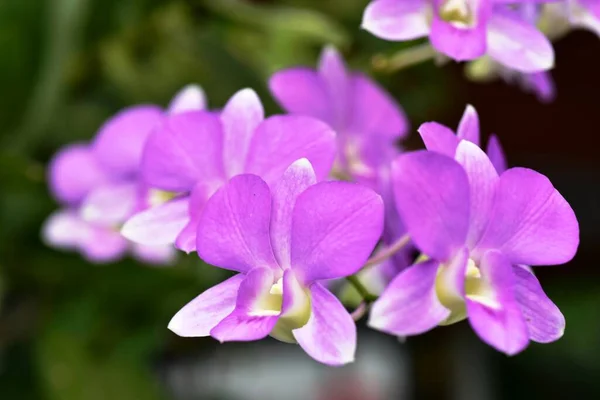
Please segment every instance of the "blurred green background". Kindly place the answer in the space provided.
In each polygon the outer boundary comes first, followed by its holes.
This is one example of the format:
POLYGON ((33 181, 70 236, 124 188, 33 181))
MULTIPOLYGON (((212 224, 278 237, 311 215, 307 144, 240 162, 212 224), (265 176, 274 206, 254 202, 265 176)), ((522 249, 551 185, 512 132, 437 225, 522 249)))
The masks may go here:
MULTIPOLYGON (((173 383, 173 374, 222 353, 231 358, 227 366, 265 345, 218 345, 211 339, 180 339, 165 328, 171 316, 190 299, 225 276, 223 272, 202 264, 195 255, 182 256, 177 266, 170 268, 149 267, 128 259, 111 265, 90 265, 76 254, 61 253, 45 247, 40 240, 40 226, 56 205, 47 191, 44 166, 55 151, 65 143, 90 140, 103 121, 124 106, 140 103, 166 104, 172 95, 187 83, 198 83, 206 90, 211 107, 219 108, 238 89, 250 86, 259 92, 269 113, 280 112, 265 87, 270 73, 295 64, 314 65, 323 44, 334 44, 344 52, 351 66, 370 73, 371 58, 378 53, 392 54, 404 45, 384 42, 358 28, 367 0, 1 0, 0 13, 0 399, 92 400, 250 398, 223 394, 228 381, 216 374, 210 391, 201 385, 194 390, 182 391, 182 383, 173 383)), ((540 105, 533 97, 503 83, 478 85, 466 82, 458 65, 439 68, 429 62, 392 75, 373 75, 403 104, 413 127, 408 147, 421 146, 413 130, 426 120, 438 120, 455 127, 466 103, 475 104, 482 118, 484 133, 495 131, 505 143, 511 163, 535 168, 550 176, 581 218, 583 244, 575 262, 539 272, 547 292, 568 318, 565 338, 551 345, 532 345, 525 353, 509 359, 478 342, 466 323, 432 332, 404 343, 362 329, 359 336, 385 341, 393 351, 375 361, 399 374, 391 383, 409 387, 396 397, 369 397, 344 392, 342 374, 323 384, 331 389, 322 399, 387 398, 525 399, 538 398, 600 398, 600 274, 597 266, 600 218, 600 161, 597 156, 600 134, 597 122, 600 60, 600 41, 588 33, 575 33, 557 44, 559 100, 551 105, 540 105), (406 360, 406 368, 391 369, 395 355, 406 360)), ((269 389, 277 378, 249 382, 269 389)), ((279 354, 290 346, 267 342, 279 354)), ((309 360, 308 370, 325 371, 309 360)), ((300 386, 306 374, 293 379, 300 386)))

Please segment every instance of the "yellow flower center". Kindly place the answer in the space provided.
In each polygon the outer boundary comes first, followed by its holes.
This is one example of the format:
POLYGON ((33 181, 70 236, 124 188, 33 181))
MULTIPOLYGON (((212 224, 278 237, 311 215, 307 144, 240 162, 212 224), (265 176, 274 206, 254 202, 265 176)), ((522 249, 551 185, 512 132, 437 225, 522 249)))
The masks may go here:
POLYGON ((281 314, 283 301, 283 279, 281 278, 271 286, 270 290, 259 298, 254 305, 253 309, 249 313, 250 316, 280 316, 275 326, 269 335, 278 340, 289 343, 297 343, 291 331, 303 327, 308 321, 311 314, 311 305, 309 291, 304 289, 299 289, 295 297, 293 306, 285 314, 281 314))
POLYGON ((473 27, 476 23, 475 15, 469 2, 469 0, 448 0, 443 3, 439 11, 439 15, 441 19, 454 25, 462 28, 473 27))
MULTIPOLYGON (((436 281, 436 294, 441 304, 451 311, 450 316, 439 325, 449 325, 461 321, 467 317, 465 299, 461 294, 456 292, 450 282, 451 278, 448 266, 444 265, 438 270, 436 281)), ((465 297, 471 300, 485 305, 492 308, 499 308, 500 306, 490 285, 481 275, 480 271, 473 260, 469 259, 465 274, 465 280, 464 285, 465 293, 465 297)))
POLYGON ((149 189, 148 196, 148 202, 151 207, 155 207, 159 205, 163 204, 171 200, 176 197, 177 193, 173 192, 165 191, 157 189, 149 189))

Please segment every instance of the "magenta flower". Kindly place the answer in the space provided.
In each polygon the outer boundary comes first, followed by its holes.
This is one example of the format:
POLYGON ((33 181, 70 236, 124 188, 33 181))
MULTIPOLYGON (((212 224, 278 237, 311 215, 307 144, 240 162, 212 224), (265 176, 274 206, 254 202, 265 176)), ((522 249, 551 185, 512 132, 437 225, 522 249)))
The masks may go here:
POLYGON ((122 233, 132 241, 147 245, 164 245, 174 242, 179 249, 189 252, 196 250, 196 236, 197 224, 205 204, 212 195, 231 178, 242 173, 251 173, 259 176, 270 184, 277 180, 290 164, 303 156, 311 161, 320 180, 329 174, 335 155, 335 134, 326 124, 313 118, 297 116, 275 116, 265 119, 262 104, 254 91, 246 89, 234 94, 220 114, 199 111, 176 114, 168 117, 150 137, 145 147, 142 159, 142 175, 147 184, 154 188, 172 193, 175 199, 137 214, 124 225, 122 233))
POLYGON ((289 113, 312 116, 325 122, 334 129, 338 136, 338 156, 335 169, 338 174, 346 176, 375 188, 380 167, 388 165, 398 153, 395 143, 406 135, 408 128, 408 123, 402 109, 380 86, 363 74, 348 71, 340 54, 330 46, 323 51, 317 70, 302 67, 283 70, 273 75, 269 84, 272 93, 282 106, 289 113))
MULTIPOLYGON (((165 117, 165 113, 158 106, 135 106, 122 111, 105 123, 92 143, 72 145, 59 152, 50 163, 49 174, 50 187, 55 197, 65 208, 53 214, 43 227, 43 236, 47 243, 55 247, 79 251, 88 259, 95 262, 108 262, 121 258, 129 248, 137 258, 147 262, 163 264, 173 259, 174 250, 167 246, 147 246, 130 243, 118 232, 124 221, 136 212, 150 206, 153 191, 140 180, 139 170, 143 147, 150 133, 165 117)), ((204 93, 197 86, 189 86, 180 92, 171 103, 168 112, 174 113, 205 107, 204 93)))
MULTIPOLYGON (((466 140, 480 147, 480 127, 479 118, 476 110, 473 106, 468 105, 464 112, 458 127, 456 134, 449 128, 436 122, 428 122, 421 125, 418 130, 425 145, 427 150, 439 152, 453 158, 455 157, 457 147, 461 140, 466 140)), ((503 172, 507 169, 507 164, 503 149, 496 135, 491 135, 488 142, 486 153, 499 174, 503 172)))
POLYGON ((254 341, 270 335, 284 342, 297 343, 314 359, 330 365, 341 365, 353 361, 356 345, 356 327, 351 317, 336 297, 318 281, 346 277, 358 271, 368 258, 381 234, 383 225, 383 204, 379 195, 364 186, 343 182, 317 182, 316 172, 305 158, 292 164, 271 188, 262 178, 252 174, 236 175, 207 201, 199 221, 197 236, 197 252, 202 259, 216 266, 240 273, 203 293, 179 311, 170 322, 169 329, 181 336, 205 337, 210 335, 220 341, 254 341))
POLYGON ((536 266, 562 264, 572 259, 579 243, 579 230, 576 218, 570 206, 544 175, 525 168, 511 168, 499 175, 488 157, 473 143, 463 139, 457 147, 455 159, 436 152, 420 151, 398 157, 393 166, 393 178, 397 207, 416 246, 423 252, 424 258, 398 275, 373 306, 369 322, 371 327, 400 336, 420 334, 439 325, 451 324, 466 318, 483 341, 507 354, 514 354, 524 349, 530 340, 544 343, 556 340, 562 336, 565 325, 564 318, 556 306, 548 299, 534 275, 524 265, 536 266))
POLYGON ((457 61, 468 61, 487 55, 507 67, 523 72, 535 72, 552 69, 554 62, 554 53, 550 41, 532 24, 525 21, 505 4, 517 5, 534 1, 520 0, 373 0, 366 9, 363 18, 363 28, 383 39, 395 41, 406 41, 428 36, 433 47, 439 52, 457 61))

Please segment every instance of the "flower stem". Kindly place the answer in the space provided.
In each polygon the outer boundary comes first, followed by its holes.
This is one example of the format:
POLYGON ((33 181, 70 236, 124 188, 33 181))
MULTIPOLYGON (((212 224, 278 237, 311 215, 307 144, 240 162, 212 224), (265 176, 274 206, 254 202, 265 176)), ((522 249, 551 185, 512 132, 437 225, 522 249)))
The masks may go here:
POLYGON ((365 302, 370 303, 374 302, 378 297, 370 293, 366 287, 362 284, 356 275, 346 277, 346 279, 355 289, 358 292, 365 302))
POLYGON ((380 54, 375 55, 372 59, 372 66, 374 70, 389 73, 395 72, 399 70, 411 67, 432 59, 436 56, 436 52, 432 46, 428 42, 419 45, 404 49, 391 56, 380 54))
POLYGON ((373 266, 382 262, 388 259, 399 251, 403 249, 410 241, 410 236, 406 233, 390 246, 380 251, 369 259, 367 261, 363 268, 367 268, 373 266))

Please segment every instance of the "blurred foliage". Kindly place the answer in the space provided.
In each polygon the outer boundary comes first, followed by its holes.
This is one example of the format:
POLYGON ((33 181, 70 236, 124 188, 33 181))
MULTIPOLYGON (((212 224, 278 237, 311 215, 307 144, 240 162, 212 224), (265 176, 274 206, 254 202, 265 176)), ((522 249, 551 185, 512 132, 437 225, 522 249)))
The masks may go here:
MULTIPOLYGON (((269 113, 280 112, 266 89, 266 80, 273 71, 296 64, 314 65, 323 45, 334 44, 343 51, 352 67, 369 72, 373 55, 394 52, 406 45, 381 41, 359 29, 361 16, 368 0, 186 0, 4 0, 0 1, 0 241, 0 397, 4 399, 46 399, 57 400, 136 399, 153 400, 167 397, 157 378, 166 354, 184 355, 208 345, 210 341, 177 339, 165 328, 172 314, 197 294, 225 276, 223 272, 202 264, 195 255, 181 257, 181 262, 172 269, 151 268, 129 260, 106 266, 89 265, 76 254, 62 254, 44 246, 39 239, 40 225, 56 206, 46 189, 44 166, 52 154, 63 144, 91 139, 102 122, 122 107, 137 103, 165 104, 179 88, 193 81, 205 87, 211 106, 219 108, 234 92, 246 86, 258 90, 269 113)), ((581 293, 580 297, 561 296, 570 326, 587 327, 582 333, 572 328, 564 340, 550 350, 532 352, 522 359, 520 371, 547 361, 543 353, 555 356, 554 366, 566 361, 584 366, 585 371, 598 370, 598 346, 600 333, 587 317, 597 308, 598 295, 581 293)), ((376 76, 402 104, 415 125, 444 107, 456 84, 431 63, 390 76, 376 76)), ((453 93, 451 100, 464 104, 461 93, 453 93)))

